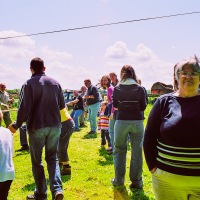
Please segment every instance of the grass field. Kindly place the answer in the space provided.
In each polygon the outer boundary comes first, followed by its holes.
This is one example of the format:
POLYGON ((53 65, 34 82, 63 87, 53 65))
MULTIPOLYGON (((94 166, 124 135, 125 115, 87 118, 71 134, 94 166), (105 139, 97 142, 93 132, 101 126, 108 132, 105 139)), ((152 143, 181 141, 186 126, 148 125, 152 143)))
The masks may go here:
MULTIPOLYGON (((69 153, 72 169, 72 175, 62 177, 65 200, 113 200, 111 199, 120 200, 127 200, 131 199, 138 200, 154 200, 151 182, 151 177, 144 160, 143 176, 144 186, 143 190, 130 190, 129 187, 130 182, 129 177, 129 172, 130 150, 127 154, 127 169, 125 187, 113 187, 110 182, 110 179, 114 177, 113 156, 107 154, 105 149, 100 149, 100 133, 96 137, 87 135, 89 129, 89 125, 87 122, 87 127, 81 129, 81 131, 73 133, 69 147, 69 153)), ((15 146, 14 162, 16 174, 15 180, 12 183, 9 195, 8 200, 25 200, 27 195, 33 192, 35 186, 31 169, 31 164, 29 152, 17 152, 16 150, 20 148, 19 133, 17 132, 14 136, 14 148, 15 146)), ((145 112, 145 125, 151 106, 149 104, 145 112)), ((50 200, 51 198, 50 190, 48 188, 48 199, 50 200)), ((12 112, 12 118, 15 119, 16 112, 12 112)), ((44 159, 43 163, 46 169, 46 164, 44 159)), ((48 179, 48 173, 46 172, 47 181, 48 179)))

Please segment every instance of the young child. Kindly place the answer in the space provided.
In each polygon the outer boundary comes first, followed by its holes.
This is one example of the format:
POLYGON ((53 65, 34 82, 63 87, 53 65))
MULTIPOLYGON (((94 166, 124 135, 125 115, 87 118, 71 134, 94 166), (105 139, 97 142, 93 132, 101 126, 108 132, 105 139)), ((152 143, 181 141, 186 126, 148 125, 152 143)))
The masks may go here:
POLYGON ((109 133, 108 128, 109 130, 109 123, 108 110, 108 106, 107 108, 108 103, 107 101, 103 101, 102 103, 101 101, 101 106, 99 112, 98 126, 98 130, 102 131, 101 132, 101 147, 105 147, 106 143, 106 139, 108 143, 107 153, 110 154, 112 153, 112 149, 109 133))
POLYGON ((0 109, 0 200, 7 200, 8 195, 10 188, 11 185, 14 178, 14 166, 12 157, 13 155, 13 141, 12 134, 9 130, 9 129, 2 127, 1 124, 3 117, 2 111, 0 109))

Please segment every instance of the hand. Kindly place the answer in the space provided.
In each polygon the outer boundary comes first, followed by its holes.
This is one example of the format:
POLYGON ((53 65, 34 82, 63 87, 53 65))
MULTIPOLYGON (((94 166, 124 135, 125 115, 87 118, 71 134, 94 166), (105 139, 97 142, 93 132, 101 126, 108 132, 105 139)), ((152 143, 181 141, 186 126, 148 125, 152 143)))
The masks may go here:
POLYGON ((9 130, 13 133, 17 132, 15 131, 17 130, 13 128, 13 127, 11 123, 8 127, 9 130))
POLYGON ((8 110, 9 108, 10 107, 6 104, 1 103, 1 107, 2 106, 6 109, 8 110))
POLYGON ((109 119, 113 119, 113 113, 111 113, 109 117, 109 119))
POLYGON ((15 101, 13 97, 10 101, 11 104, 15 101))
POLYGON ((154 167, 150 172, 153 174, 157 169, 157 167, 154 167))

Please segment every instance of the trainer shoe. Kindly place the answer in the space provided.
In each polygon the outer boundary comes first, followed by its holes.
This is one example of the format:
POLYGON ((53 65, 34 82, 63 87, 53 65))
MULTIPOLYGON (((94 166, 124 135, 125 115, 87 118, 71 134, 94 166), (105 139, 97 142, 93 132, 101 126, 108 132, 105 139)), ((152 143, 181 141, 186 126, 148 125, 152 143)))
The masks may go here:
POLYGON ((17 151, 17 152, 24 151, 29 151, 29 146, 23 146, 18 150, 17 151))
POLYGON ((59 191, 61 192, 56 192, 55 196, 55 200, 63 200, 64 198, 63 192, 59 191))
POLYGON ((71 175, 71 166, 69 165, 62 165, 62 167, 61 172, 60 170, 61 175, 71 175))

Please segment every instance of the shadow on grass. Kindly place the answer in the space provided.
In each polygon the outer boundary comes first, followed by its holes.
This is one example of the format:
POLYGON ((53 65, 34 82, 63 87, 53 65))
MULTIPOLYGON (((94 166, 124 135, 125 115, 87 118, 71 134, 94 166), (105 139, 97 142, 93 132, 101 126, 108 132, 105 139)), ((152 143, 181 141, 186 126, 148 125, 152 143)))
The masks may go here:
POLYGON ((97 134, 88 134, 84 135, 82 139, 90 139, 97 138, 97 134))
POLYGON ((151 199, 147 196, 145 194, 143 189, 131 189, 131 194, 132 192, 131 196, 131 199, 136 200, 149 200, 151 199))
POLYGON ((25 185, 22 189, 24 191, 33 191, 34 192, 35 187, 35 183, 33 183, 25 185))
POLYGON ((27 151, 18 151, 16 150, 14 155, 15 157, 27 154, 30 154, 29 150, 27 151))
POLYGON ((101 148, 100 150, 99 148, 99 155, 105 158, 105 159, 103 162, 100 158, 98 161, 98 163, 102 166, 109 165, 113 164, 113 156, 108 154, 105 148, 101 148))
POLYGON ((63 175, 65 176, 61 176, 62 182, 64 183, 70 180, 71 180, 71 175, 63 175))
POLYGON ((129 194, 128 191, 125 186, 116 186, 118 187, 113 187, 114 199, 115 200, 150 200, 150 198, 144 194, 144 191, 140 189, 131 189, 131 191, 129 194))

